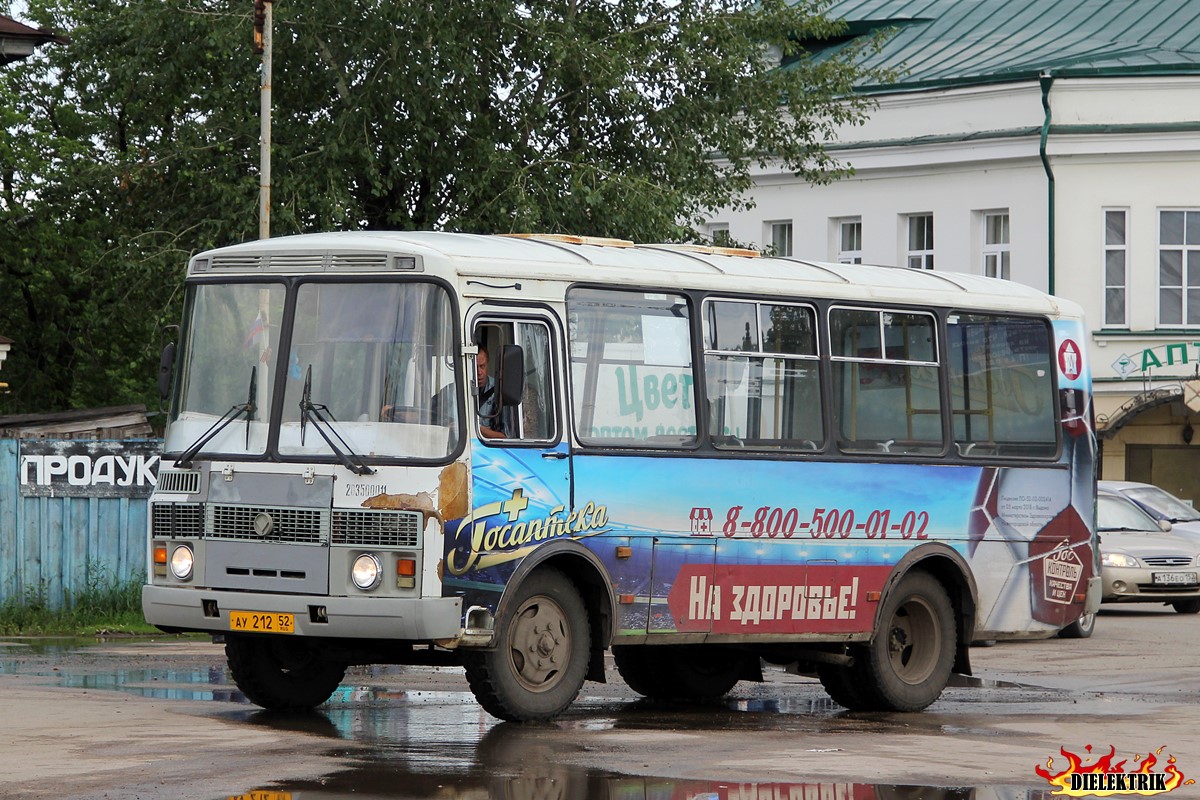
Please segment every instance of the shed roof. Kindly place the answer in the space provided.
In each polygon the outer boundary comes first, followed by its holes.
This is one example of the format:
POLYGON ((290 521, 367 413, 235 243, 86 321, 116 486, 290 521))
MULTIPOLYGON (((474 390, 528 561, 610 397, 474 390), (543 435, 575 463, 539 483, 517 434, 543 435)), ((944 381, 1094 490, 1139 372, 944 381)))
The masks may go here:
MULTIPOLYGON (((861 85, 863 91, 894 91, 1031 80, 1046 71, 1056 76, 1102 76, 1200 74, 1200 4, 1194 0, 839 0, 831 4, 827 15, 848 21, 851 40, 883 28, 892 30, 881 50, 862 59, 865 66, 901 69, 902 74, 894 85, 861 85)), ((847 46, 845 40, 814 48, 818 56, 832 54, 847 46)))
POLYGON ((0 65, 19 60, 30 55, 35 47, 51 42, 66 44, 70 42, 68 38, 43 29, 33 28, 6 16, 0 15, 0 65))

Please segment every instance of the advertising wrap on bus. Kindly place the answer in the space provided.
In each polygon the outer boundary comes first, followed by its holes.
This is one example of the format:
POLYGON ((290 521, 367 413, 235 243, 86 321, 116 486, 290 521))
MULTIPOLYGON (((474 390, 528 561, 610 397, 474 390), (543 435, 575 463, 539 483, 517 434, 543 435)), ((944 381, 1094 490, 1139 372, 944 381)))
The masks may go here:
MULTIPOLYGON (((762 680, 764 662, 817 678, 833 700, 854 710, 917 711, 936 701, 955 671, 969 673, 973 641, 1090 635, 1100 592, 1094 514, 1096 448, 1081 309, 1020 284, 965 274, 763 258, 747 251, 566 237, 374 232, 287 237, 208 251, 191 258, 178 353, 164 350, 164 366, 175 360, 162 466, 150 500, 144 614, 166 632, 203 631, 224 638, 230 671, 248 699, 270 709, 312 708, 330 698, 351 665, 377 663, 459 665, 484 709, 505 720, 550 719, 571 705, 586 680, 605 681, 606 650, 624 682, 642 696, 693 701, 721 697, 743 680, 762 680)), ((48 457, 37 463, 81 482, 85 464, 48 457)))

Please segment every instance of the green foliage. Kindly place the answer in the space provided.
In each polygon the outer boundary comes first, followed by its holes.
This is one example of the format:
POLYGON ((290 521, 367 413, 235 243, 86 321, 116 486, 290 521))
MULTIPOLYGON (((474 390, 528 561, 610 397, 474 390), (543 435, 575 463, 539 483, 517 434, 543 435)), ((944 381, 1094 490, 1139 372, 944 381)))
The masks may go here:
POLYGON ((141 608, 141 576, 132 576, 123 580, 114 578, 96 565, 89 565, 87 583, 81 591, 69 594, 61 608, 52 607, 45 586, 29 587, 23 598, 10 598, 0 605, 0 635, 61 634, 91 634, 101 630, 111 633, 145 633, 157 630, 145 623, 141 608))
MULTIPOLYGON (((841 35, 842 27, 821 17, 817 0, 552 0, 531 4, 502 0, 280 0, 274 3, 272 234, 343 228, 566 232, 648 241, 696 239, 692 228, 706 209, 740 203, 754 166, 775 159, 810 181, 824 182, 842 173, 822 147, 837 126, 860 122, 870 106, 851 89, 861 76, 853 43, 837 48, 833 57, 811 58, 805 47, 841 35)), ((17 342, 2 372, 12 392, 0 398, 0 413, 145 401, 152 408, 160 326, 178 321, 182 267, 190 253, 258 235, 259 59, 251 52, 252 4, 249 0, 27 0, 21 19, 71 36, 70 46, 45 45, 35 57, 0 70, 0 332, 17 342)))

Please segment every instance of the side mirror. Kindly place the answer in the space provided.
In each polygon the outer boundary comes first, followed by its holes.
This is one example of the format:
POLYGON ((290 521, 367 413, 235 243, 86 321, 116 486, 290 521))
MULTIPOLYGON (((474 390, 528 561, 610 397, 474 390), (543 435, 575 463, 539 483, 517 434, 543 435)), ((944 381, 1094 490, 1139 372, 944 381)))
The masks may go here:
POLYGON ((523 350, 521 346, 514 344, 503 345, 499 377, 499 389, 503 406, 514 406, 520 403, 524 389, 524 367, 523 350))
POLYGON ((160 361, 157 382, 160 398, 165 401, 168 397, 170 392, 172 374, 176 351, 176 344, 173 342, 168 342, 163 348, 160 357, 160 361))
POLYGON ((1158 525, 1162 531, 1169 532, 1173 529, 1173 525, 1171 521, 1167 519, 1158 519, 1158 525))

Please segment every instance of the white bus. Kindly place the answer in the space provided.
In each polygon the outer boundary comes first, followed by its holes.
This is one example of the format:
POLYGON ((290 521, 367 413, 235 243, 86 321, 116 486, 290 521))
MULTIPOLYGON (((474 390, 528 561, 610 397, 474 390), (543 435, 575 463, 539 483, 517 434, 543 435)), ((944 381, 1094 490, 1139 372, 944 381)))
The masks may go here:
POLYGON ((145 616, 165 631, 201 631, 223 638, 232 675, 248 699, 267 708, 316 707, 338 687, 348 666, 373 663, 461 664, 482 707, 508 721, 554 717, 574 701, 585 680, 604 681, 606 648, 628 685, 648 697, 705 698, 726 694, 740 680, 761 680, 763 661, 817 676, 833 699, 853 709, 920 710, 938 698, 952 671, 968 673, 971 641, 1089 634, 1100 596, 1093 508, 1095 445, 1083 319, 1077 306, 1018 284, 971 275, 772 258, 745 251, 567 237, 355 232, 270 239, 204 252, 190 259, 181 341, 163 356, 171 406, 162 469, 151 501, 145 616))

